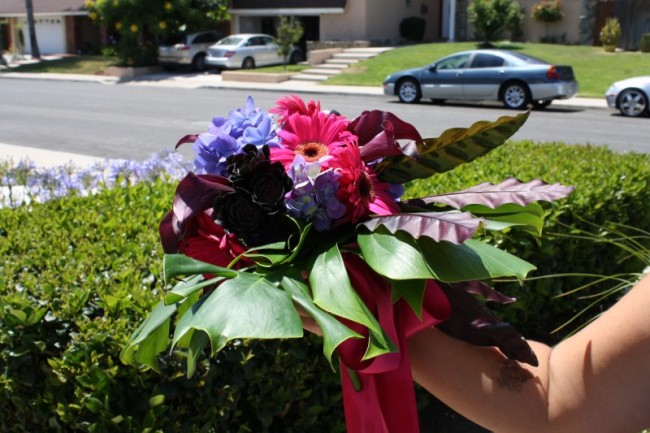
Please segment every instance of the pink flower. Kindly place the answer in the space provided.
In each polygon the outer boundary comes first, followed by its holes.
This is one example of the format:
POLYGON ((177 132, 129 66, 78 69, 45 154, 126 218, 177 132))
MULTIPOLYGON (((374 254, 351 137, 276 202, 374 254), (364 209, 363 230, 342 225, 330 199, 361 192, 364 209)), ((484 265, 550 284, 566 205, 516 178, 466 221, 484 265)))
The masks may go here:
POLYGON ((389 185, 378 180, 376 174, 362 162, 359 146, 356 141, 352 141, 345 147, 336 148, 330 161, 330 167, 335 169, 340 175, 339 182, 341 186, 336 196, 347 208, 346 215, 339 221, 356 223, 369 214, 384 215, 389 215, 399 212, 399 208, 389 193, 389 185))
POLYGON ((291 95, 282 98, 277 101, 275 107, 268 111, 273 114, 277 114, 279 119, 280 124, 284 123, 288 118, 294 114, 311 115, 316 112, 321 112, 320 102, 318 101, 311 100, 306 104, 301 98, 296 95, 291 95))
POLYGON ((357 139, 347 130, 348 122, 343 116, 328 115, 320 111, 315 111, 308 115, 296 113, 289 116, 278 134, 280 141, 280 147, 271 148, 271 160, 281 162, 287 171, 290 167, 296 155, 301 155, 308 162, 320 161, 323 170, 327 169, 328 165, 327 158, 336 149, 346 145, 351 140, 357 139))

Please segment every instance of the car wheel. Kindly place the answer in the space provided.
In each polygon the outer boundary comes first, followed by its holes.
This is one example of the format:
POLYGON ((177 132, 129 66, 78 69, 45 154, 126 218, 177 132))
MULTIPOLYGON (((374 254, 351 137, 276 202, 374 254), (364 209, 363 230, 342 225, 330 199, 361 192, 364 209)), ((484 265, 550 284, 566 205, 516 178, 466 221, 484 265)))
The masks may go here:
POLYGON ((506 85, 503 89, 502 96, 502 100, 504 104, 507 108, 514 109, 521 109, 525 108, 528 104, 530 100, 529 91, 526 85, 522 83, 518 82, 513 82, 506 85))
POLYGON ((648 109, 648 98, 643 92, 637 89, 625 89, 619 96, 618 102, 619 110, 624 116, 631 117, 638 117, 645 113, 648 109))
POLYGON ((289 60, 289 64, 293 64, 293 65, 297 64, 302 61, 302 57, 301 53, 297 51, 293 51, 290 56, 289 60))
POLYGON ((254 69, 255 67, 255 60, 251 57, 247 57, 243 60, 242 65, 242 69, 254 69))
POLYGON ((193 71, 202 72, 206 70, 206 65, 205 54, 200 53, 196 55, 195 55, 192 61, 192 69, 193 71))
POLYGON ((536 109, 544 109, 549 106, 552 102, 552 100, 538 100, 532 102, 532 106, 536 109))
POLYGON ((397 94, 400 101, 404 103, 417 103, 421 98, 421 93, 419 85, 414 79, 405 79, 399 82, 397 88, 397 94))

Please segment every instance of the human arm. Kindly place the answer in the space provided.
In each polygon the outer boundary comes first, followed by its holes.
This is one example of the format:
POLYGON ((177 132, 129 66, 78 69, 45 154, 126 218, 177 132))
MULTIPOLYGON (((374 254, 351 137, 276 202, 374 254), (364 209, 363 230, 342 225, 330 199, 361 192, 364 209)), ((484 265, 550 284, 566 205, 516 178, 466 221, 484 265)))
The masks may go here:
POLYGON ((650 277, 645 277, 622 299, 593 323, 552 349, 542 344, 530 342, 539 360, 539 367, 533 367, 507 360, 497 349, 474 346, 455 339, 434 328, 418 333, 409 340, 409 345, 414 379, 427 390, 464 416, 498 433, 545 432, 636 433, 650 425, 650 326, 647 317, 650 308, 650 277))

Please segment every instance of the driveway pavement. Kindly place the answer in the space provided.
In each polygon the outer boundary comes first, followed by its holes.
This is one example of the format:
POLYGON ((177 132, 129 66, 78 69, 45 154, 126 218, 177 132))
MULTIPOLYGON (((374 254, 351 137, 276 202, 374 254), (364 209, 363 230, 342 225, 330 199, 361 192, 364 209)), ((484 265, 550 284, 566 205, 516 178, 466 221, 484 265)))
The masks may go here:
MULTIPOLYGON (((87 75, 41 73, 26 73, 4 72, 0 74, 0 79, 16 79, 57 80, 91 82, 106 85, 149 86, 195 89, 206 88, 219 88, 238 89, 254 91, 258 90, 275 91, 285 93, 306 93, 368 95, 383 96, 383 88, 376 86, 344 86, 326 85, 314 82, 290 80, 279 83, 264 83, 233 81, 223 81, 221 75, 214 73, 156 73, 125 81, 119 81, 116 77, 87 75)), ((15 162, 26 159, 30 159, 38 165, 45 165, 50 166, 71 163, 80 166, 92 164, 96 159, 89 156, 50 151, 28 148, 0 143, 0 158, 13 160, 15 162)), ((605 99, 575 97, 565 100, 557 100, 553 102, 554 106, 566 106, 574 108, 608 108, 605 99)))

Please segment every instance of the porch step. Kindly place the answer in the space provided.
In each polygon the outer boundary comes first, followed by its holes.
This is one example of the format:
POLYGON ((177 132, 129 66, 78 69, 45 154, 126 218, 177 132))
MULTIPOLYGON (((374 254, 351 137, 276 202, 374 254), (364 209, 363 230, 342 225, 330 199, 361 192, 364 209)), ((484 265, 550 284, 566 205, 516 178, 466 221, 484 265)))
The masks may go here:
POLYGON ((368 48, 352 48, 344 49, 343 52, 335 54, 330 58, 319 64, 315 65, 296 74, 291 77, 292 80, 318 82, 323 81, 341 72, 346 69, 351 65, 374 57, 382 53, 392 49, 392 47, 372 47, 368 48))

